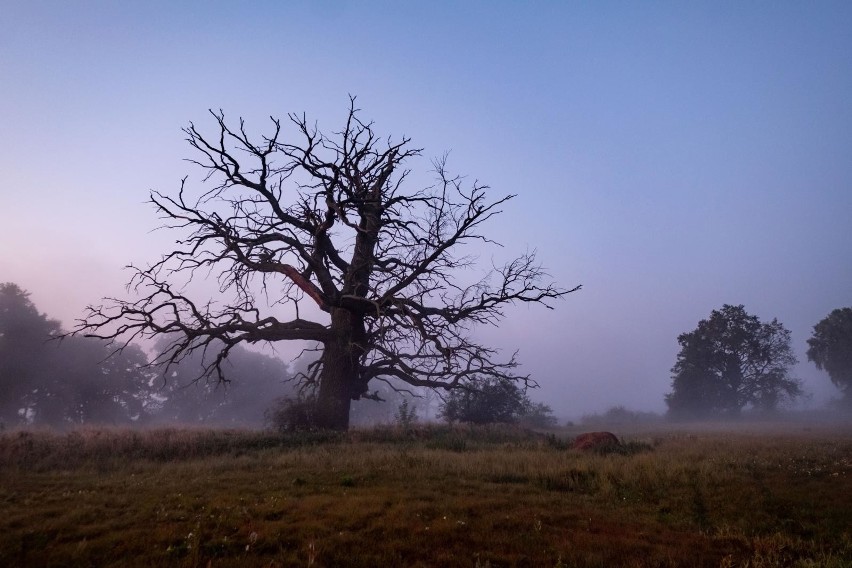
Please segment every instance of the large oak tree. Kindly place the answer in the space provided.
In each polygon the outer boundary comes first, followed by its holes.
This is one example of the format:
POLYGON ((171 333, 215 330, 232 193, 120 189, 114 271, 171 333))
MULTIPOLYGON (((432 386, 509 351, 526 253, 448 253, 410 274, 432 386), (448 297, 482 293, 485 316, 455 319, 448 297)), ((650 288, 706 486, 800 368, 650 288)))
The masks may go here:
POLYGON ((700 321, 696 329, 677 337, 681 348, 672 371, 672 392, 665 397, 670 413, 682 417, 695 417, 723 414, 737 414, 746 406, 768 410, 773 409, 784 400, 795 398, 802 393, 800 381, 790 375, 790 368, 797 363, 791 347, 790 333, 776 318, 765 324, 755 316, 747 313, 742 305, 725 305, 719 310, 713 310, 709 318, 700 321))
POLYGON ((852 308, 847 307, 834 310, 814 326, 812 337, 807 340, 808 345, 807 358, 821 370, 825 370, 834 384, 845 393, 847 402, 852 402, 852 308))
POLYGON ((211 112, 217 128, 209 137, 191 123, 184 131, 195 154, 191 161, 203 171, 203 183, 191 188, 185 178, 176 194, 151 193, 151 201, 168 226, 184 232, 176 247, 146 269, 135 268, 131 284, 140 294, 133 300, 110 299, 105 305, 92 307, 78 331, 124 342, 147 336, 177 333, 157 361, 173 364, 194 351, 222 345, 204 373, 222 378, 222 363, 236 344, 301 340, 319 344, 319 356, 302 378, 317 391, 319 427, 347 429, 351 400, 370 395, 369 384, 374 380, 419 387, 473 389, 491 379, 530 383, 529 376, 518 373, 515 355, 502 360, 498 351, 480 343, 471 335, 475 326, 500 322, 508 304, 534 303, 552 307, 550 302, 580 288, 562 289, 551 282, 531 251, 481 272, 474 246, 495 245, 481 230, 513 195, 491 199, 486 185, 448 174, 444 159, 433 162, 436 182, 415 187, 407 164, 421 154, 408 140, 379 137, 371 123, 362 121, 352 99, 343 129, 327 136, 302 115, 289 115, 289 121, 271 120, 271 133, 259 138, 250 137, 242 120, 231 126, 221 112, 211 112), (217 277, 221 291, 233 297, 228 303, 198 302, 173 283, 177 277, 196 274, 217 277), (291 319, 279 319, 268 308, 268 303, 290 305, 291 319), (303 299, 313 303, 317 317, 301 317, 303 299), (287 126, 295 131, 284 137, 287 126))

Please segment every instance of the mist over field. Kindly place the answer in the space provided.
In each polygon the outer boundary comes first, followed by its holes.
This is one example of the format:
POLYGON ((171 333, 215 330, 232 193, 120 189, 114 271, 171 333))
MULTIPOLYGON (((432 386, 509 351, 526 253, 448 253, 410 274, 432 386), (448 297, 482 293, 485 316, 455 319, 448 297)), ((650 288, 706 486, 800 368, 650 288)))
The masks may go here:
MULTIPOLYGON (((203 188, 204 172, 185 160, 196 158, 181 129, 192 123, 207 137, 217 135, 210 108, 236 122, 242 116, 251 138, 269 135, 272 118, 294 113, 328 133, 341 129, 351 94, 380 139, 409 137, 423 155, 411 159, 409 185, 422 188, 434 183, 431 159, 447 152, 450 171, 488 185, 493 199, 516 193, 480 230, 503 247, 471 243, 463 253, 481 256, 482 266, 457 277, 472 282, 491 266, 532 250, 558 287, 582 289, 553 302, 553 311, 534 305, 510 305, 496 327, 476 327, 474 337, 508 357, 518 350, 519 371, 541 387, 526 392, 532 402, 547 404, 561 423, 623 407, 631 413, 666 413, 679 337, 725 304, 740 305, 766 323, 775 317, 791 333, 792 375, 801 380, 802 392, 787 407, 816 413, 843 394, 805 353, 814 325, 836 308, 852 305, 852 235, 847 218, 852 208, 852 113, 852 8, 845 3, 721 7, 714 5, 540 5, 431 3, 417 6, 341 3, 104 5, 7 3, 2 8, 6 29, 0 41, 0 103, 4 110, 0 154, 0 281, 18 284, 39 311, 67 331, 103 298, 133 298, 125 265, 148 266, 173 248, 181 232, 157 229, 164 222, 147 200, 151 190, 175 196, 185 175, 188 187, 203 188)), ((237 397, 253 388, 242 414, 224 421, 262 424, 264 406, 295 388, 282 380, 298 371, 293 360, 307 343, 252 344, 243 355, 266 367, 223 388, 192 386, 171 395, 237 397)), ((197 277, 187 289, 199 303, 231 301, 213 275, 197 277)), ((358 401, 351 417, 392 423, 400 400, 395 398, 384 406, 358 401)), ((276 304, 284 279, 271 283, 268 311, 283 320, 295 317, 292 307, 276 304)), ((303 301, 300 316, 327 323, 327 315, 303 301)), ((434 419, 440 402, 432 398, 429 411, 421 400, 420 414, 434 419)), ((145 356, 153 355, 153 341, 141 343, 145 356)))

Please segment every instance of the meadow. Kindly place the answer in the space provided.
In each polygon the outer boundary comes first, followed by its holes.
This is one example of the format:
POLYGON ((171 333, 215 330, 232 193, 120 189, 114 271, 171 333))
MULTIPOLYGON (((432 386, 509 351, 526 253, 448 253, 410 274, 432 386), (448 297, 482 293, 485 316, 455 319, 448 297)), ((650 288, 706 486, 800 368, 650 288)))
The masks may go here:
POLYGON ((279 434, 270 432, 176 429, 144 431, 93 429, 64 433, 36 432, 0 432, 0 566, 303 566, 326 567, 425 566, 715 566, 852 566, 852 430, 794 425, 778 431, 743 432, 736 428, 618 432, 625 444, 615 451, 583 453, 568 448, 573 431, 541 433, 510 427, 453 427, 379 428, 342 433, 279 434))

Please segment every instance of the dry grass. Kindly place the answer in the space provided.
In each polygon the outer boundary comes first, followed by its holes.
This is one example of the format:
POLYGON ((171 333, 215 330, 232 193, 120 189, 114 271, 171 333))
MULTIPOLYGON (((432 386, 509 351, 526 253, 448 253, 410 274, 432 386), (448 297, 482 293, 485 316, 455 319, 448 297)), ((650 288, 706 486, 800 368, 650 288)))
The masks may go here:
POLYGON ((852 566, 852 434, 822 431, 754 435, 726 433, 645 433, 621 454, 582 454, 565 449, 565 440, 507 428, 435 428, 403 432, 390 429, 283 437, 266 433, 184 430, 140 432, 91 430, 64 435, 44 433, 7 433, 0 435, 0 566, 634 566, 852 566))

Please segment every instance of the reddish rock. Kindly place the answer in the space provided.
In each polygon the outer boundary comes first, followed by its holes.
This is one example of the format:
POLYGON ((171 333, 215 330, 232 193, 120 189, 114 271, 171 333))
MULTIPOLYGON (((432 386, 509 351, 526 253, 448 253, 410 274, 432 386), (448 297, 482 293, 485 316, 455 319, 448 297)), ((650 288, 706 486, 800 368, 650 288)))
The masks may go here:
POLYGON ((572 446, 573 449, 582 450, 586 450, 615 445, 619 445, 619 440, 613 433, 607 432, 590 432, 578 435, 575 439, 572 446))

